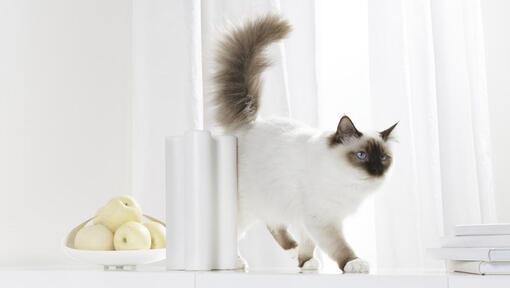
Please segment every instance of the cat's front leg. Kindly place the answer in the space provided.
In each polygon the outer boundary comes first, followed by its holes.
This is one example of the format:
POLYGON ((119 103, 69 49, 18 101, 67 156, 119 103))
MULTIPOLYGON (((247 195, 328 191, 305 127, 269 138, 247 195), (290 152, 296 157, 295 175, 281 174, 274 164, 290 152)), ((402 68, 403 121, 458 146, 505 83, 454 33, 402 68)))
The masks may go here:
POLYGON ((304 270, 318 270, 320 265, 317 259, 314 258, 315 243, 307 235, 303 235, 306 233, 301 233, 300 242, 298 248, 298 267, 304 270))
POLYGON ((369 263, 363 259, 357 258, 346 263, 344 270, 343 268, 344 273, 368 273, 369 271, 369 263))
POLYGON ((367 262, 358 258, 350 246, 346 241, 343 235, 341 227, 333 224, 323 223, 320 221, 309 221, 307 224, 307 228, 311 236, 317 245, 331 258, 336 261, 340 269, 346 273, 368 273, 369 269, 369 266, 367 262))

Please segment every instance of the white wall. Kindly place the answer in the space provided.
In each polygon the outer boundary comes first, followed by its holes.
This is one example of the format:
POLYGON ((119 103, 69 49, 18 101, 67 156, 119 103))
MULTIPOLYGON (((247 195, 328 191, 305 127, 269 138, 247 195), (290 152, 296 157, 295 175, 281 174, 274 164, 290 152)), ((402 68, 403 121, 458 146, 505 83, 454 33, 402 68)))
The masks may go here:
POLYGON ((132 69, 131 60, 131 1, 119 0, 103 0, 83 1, 77 0, 17 1, 0 1, 0 265, 47 265, 66 260, 59 250, 60 242, 68 230, 89 216, 112 195, 130 192, 130 106, 132 69))
POLYGON ((487 74, 487 80, 489 100, 489 106, 491 118, 491 133, 494 179, 494 186, 496 193, 497 214, 500 222, 510 222, 510 171, 509 167, 510 159, 510 55, 510 1, 506 0, 486 0, 481 2, 482 7, 486 54, 487 74))

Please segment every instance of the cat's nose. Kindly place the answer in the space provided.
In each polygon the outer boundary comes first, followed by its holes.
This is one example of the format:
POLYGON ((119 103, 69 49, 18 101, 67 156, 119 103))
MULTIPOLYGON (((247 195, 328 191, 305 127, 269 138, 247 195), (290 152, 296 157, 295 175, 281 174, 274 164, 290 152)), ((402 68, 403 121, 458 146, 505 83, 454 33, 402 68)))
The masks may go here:
POLYGON ((372 170, 371 168, 371 174, 374 176, 382 176, 384 173, 384 168, 381 166, 375 166, 375 168, 374 166, 372 170))

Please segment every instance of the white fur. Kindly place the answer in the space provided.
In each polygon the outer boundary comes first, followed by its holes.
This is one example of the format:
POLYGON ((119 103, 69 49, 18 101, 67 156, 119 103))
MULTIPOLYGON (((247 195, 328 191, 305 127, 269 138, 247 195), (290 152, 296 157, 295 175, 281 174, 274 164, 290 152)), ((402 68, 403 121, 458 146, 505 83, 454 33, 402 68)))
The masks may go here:
MULTIPOLYGON (((253 222, 259 220, 271 225, 285 225, 301 231, 315 241, 317 237, 309 233, 311 225, 336 225, 340 228, 343 218, 355 212, 361 201, 381 184, 382 178, 371 177, 364 171, 351 165, 345 154, 354 148, 358 141, 351 141, 347 143, 330 146, 328 137, 334 132, 320 132, 293 120, 281 118, 271 118, 269 119, 260 119, 233 132, 238 136, 239 162, 239 229, 241 233, 253 222)), ((379 138, 378 134, 372 134, 379 138)))
POLYGON ((308 260, 301 269, 303 271, 313 271, 320 270, 321 266, 320 262, 315 258, 311 258, 313 259, 308 260))
POLYGON ((352 260, 347 263, 344 268, 344 273, 368 273, 369 271, 369 263, 361 259, 357 258, 357 259, 352 260))

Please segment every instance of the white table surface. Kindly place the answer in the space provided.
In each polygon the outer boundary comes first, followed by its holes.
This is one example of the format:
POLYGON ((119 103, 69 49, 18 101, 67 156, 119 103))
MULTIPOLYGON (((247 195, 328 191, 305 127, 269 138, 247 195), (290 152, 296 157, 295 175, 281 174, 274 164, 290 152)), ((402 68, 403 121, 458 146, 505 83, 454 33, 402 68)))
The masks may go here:
POLYGON ((74 268, 50 267, 46 268, 0 268, 0 287, 81 287, 92 288, 109 287, 136 288, 145 287, 156 288, 163 287, 204 288, 208 287, 215 288, 241 287, 245 288, 258 287, 268 288, 297 287, 338 287, 361 288, 375 287, 380 288, 403 288, 424 287, 453 288, 472 288, 476 287, 491 288, 510 288, 510 275, 488 275, 484 276, 459 273, 441 273, 401 272, 362 274, 339 274, 301 273, 251 272, 223 271, 199 272, 165 271, 163 267, 152 267, 140 269, 136 271, 103 271, 101 267, 74 268))

